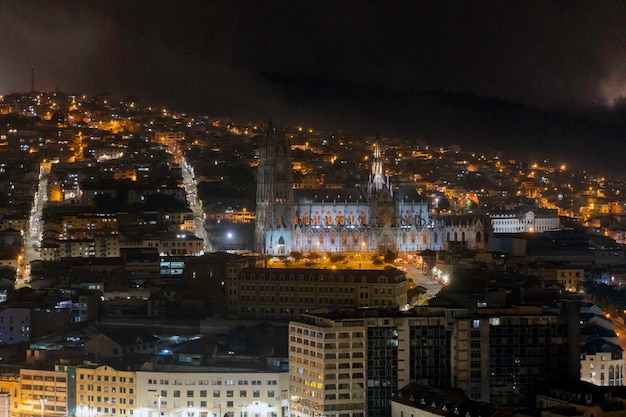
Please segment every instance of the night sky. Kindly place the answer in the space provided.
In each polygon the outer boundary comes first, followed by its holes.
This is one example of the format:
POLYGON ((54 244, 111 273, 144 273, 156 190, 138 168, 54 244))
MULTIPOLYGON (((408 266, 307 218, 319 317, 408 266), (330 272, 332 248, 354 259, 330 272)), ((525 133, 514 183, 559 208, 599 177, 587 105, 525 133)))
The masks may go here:
POLYGON ((35 67, 37 90, 53 90, 58 84, 60 91, 136 95, 142 102, 241 120, 275 117, 286 123, 414 136, 425 140, 490 146, 497 142, 507 148, 520 141, 536 141, 537 145, 575 143, 599 136, 606 146, 620 144, 611 154, 621 156, 621 141, 626 135, 622 105, 626 92, 626 3, 602 1, 508 1, 478 2, 414 1, 410 2, 312 1, 88 1, 0 0, 0 93, 30 90, 30 67, 35 67))

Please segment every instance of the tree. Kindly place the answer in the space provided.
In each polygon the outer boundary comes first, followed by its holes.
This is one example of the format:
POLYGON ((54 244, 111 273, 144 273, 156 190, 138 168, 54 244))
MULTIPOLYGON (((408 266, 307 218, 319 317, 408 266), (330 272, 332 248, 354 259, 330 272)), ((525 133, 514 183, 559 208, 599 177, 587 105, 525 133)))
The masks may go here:
POLYGON ((389 250, 385 253, 384 258, 384 262, 387 263, 392 263, 396 260, 398 255, 397 254, 390 250, 389 250))
POLYGON ((337 263, 341 262, 345 260, 345 255, 341 254, 331 254, 328 256, 329 260, 333 263, 337 263))
POLYGON ((297 262, 301 260, 303 258, 303 254, 300 252, 296 251, 292 251, 290 254, 291 257, 297 262))

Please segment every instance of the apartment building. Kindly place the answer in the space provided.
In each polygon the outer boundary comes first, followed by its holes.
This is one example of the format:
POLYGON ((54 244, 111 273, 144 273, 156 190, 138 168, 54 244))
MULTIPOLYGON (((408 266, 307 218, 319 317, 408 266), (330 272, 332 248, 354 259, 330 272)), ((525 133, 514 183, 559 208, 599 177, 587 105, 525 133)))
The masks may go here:
POLYGON ((57 365, 56 371, 20 369, 20 375, 7 375, 0 378, 0 392, 9 394, 7 405, 12 417, 121 417, 282 417, 288 408, 288 371, 276 368, 260 367, 258 363, 240 364, 232 366, 196 369, 190 371, 190 366, 180 365, 160 371, 143 371, 121 370, 109 365, 87 362, 79 367, 57 365))
POLYGON ((579 378, 580 329, 577 303, 565 303, 557 309, 530 307, 467 310, 427 307, 406 312, 376 311, 372 309, 341 311, 322 310, 304 315, 300 320, 289 322, 290 417, 303 417, 317 414, 332 417, 390 417, 389 402, 399 388, 411 382, 442 389, 460 388, 473 400, 488 402, 501 406, 532 405, 537 381, 540 376, 556 374, 579 378))
POLYGON ((60 238, 64 239, 83 238, 88 237, 92 238, 99 232, 107 234, 118 235, 118 227, 116 214, 112 213, 78 213, 62 215, 60 222, 60 238))
POLYGON ((135 372, 131 371, 118 370, 110 366, 104 365, 77 367, 75 371, 76 377, 76 417, 92 417, 105 415, 109 417, 127 417, 136 415, 137 399, 137 386, 135 372))
POLYGON ((369 270, 296 269, 290 268, 246 268, 241 271, 238 277, 227 281, 228 313, 257 319, 280 320, 296 319, 302 314, 321 306, 380 307, 397 308, 407 304, 407 292, 406 275, 399 269, 369 270))
POLYGON ((20 390, 21 386, 19 374, 2 374, 0 377, 0 393, 4 393, 9 395, 10 399, 9 408, 9 415, 12 417, 18 417, 20 410, 20 390))
POLYGON ((28 342, 30 339, 31 327, 31 309, 29 308, 10 307, 2 306, 0 309, 0 344, 18 344, 24 342, 28 342))
POLYGON ((181 256, 201 256, 204 252, 204 243, 203 239, 198 237, 187 231, 176 233, 167 233, 156 236, 152 235, 133 240, 125 240, 120 243, 122 249, 131 248, 137 249, 140 248, 155 248, 159 254, 166 255, 181 256))
POLYGON ((52 371, 48 370, 20 369, 20 384, 19 411, 18 415, 21 417, 63 417, 68 415, 68 373, 64 370, 58 370, 52 371))
POLYGON ((341 415, 362 417, 366 416, 365 402, 366 382, 365 367, 366 343, 364 322, 359 320, 343 320, 335 326, 333 322, 302 323, 290 322, 289 360, 290 366, 290 416, 301 416, 320 415, 337 416, 341 415))
POLYGON ((572 268, 558 268, 556 271, 556 278, 563 286, 566 291, 573 292, 579 292, 583 291, 584 287, 584 269, 580 268, 570 269, 572 268))
POLYGON ((283 414, 282 409, 287 406, 288 373, 277 371, 258 371, 252 368, 243 369, 239 372, 234 372, 231 367, 201 372, 177 372, 173 371, 155 372, 137 371, 137 412, 142 417, 156 417, 160 416, 177 417, 220 417, 226 415, 230 417, 276 417, 283 414))

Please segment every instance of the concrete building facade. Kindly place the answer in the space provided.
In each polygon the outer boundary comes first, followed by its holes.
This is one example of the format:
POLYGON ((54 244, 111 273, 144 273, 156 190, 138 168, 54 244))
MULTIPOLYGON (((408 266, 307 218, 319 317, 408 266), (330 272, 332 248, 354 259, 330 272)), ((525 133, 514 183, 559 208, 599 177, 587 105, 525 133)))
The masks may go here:
POLYGON ((517 212, 503 212, 491 213, 490 216, 493 233, 539 233, 557 229, 561 226, 557 210, 549 210, 543 209, 541 210, 532 210, 521 213, 517 212))
POLYGON ((233 314, 257 319, 280 320, 296 319, 302 314, 321 306, 380 307, 397 308, 407 305, 407 285, 405 273, 395 268, 382 270, 348 270, 269 268, 247 268, 240 271, 238 277, 227 281, 228 312, 233 314))
POLYGON ((231 417, 276 417, 282 415, 282 409, 287 406, 285 395, 288 378, 288 372, 265 372, 252 369, 243 369, 239 372, 233 372, 232 368, 201 372, 151 372, 137 371, 137 412, 140 417, 221 417, 227 415, 231 417))

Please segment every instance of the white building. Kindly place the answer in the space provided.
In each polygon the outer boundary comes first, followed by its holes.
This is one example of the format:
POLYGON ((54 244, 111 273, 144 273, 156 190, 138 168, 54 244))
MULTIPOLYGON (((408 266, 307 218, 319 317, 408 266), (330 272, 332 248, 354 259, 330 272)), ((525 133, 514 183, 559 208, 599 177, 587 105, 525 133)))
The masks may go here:
POLYGON ((264 372, 249 368, 236 373, 231 367, 203 372, 155 372, 137 371, 137 417, 220 417, 226 415, 233 417, 276 417, 283 414, 282 408, 287 406, 286 392, 288 388, 289 372, 268 371, 264 372))
POLYGON ((587 343, 581 347, 581 380, 590 383, 601 386, 624 386, 624 365, 623 350, 620 346, 603 339, 598 338, 587 343))
POLYGON ((490 213, 490 217, 492 226, 493 233, 538 233, 558 229, 560 224, 558 213, 554 210, 548 210, 542 209, 540 210, 533 210, 522 213, 520 212, 508 212, 490 213))

